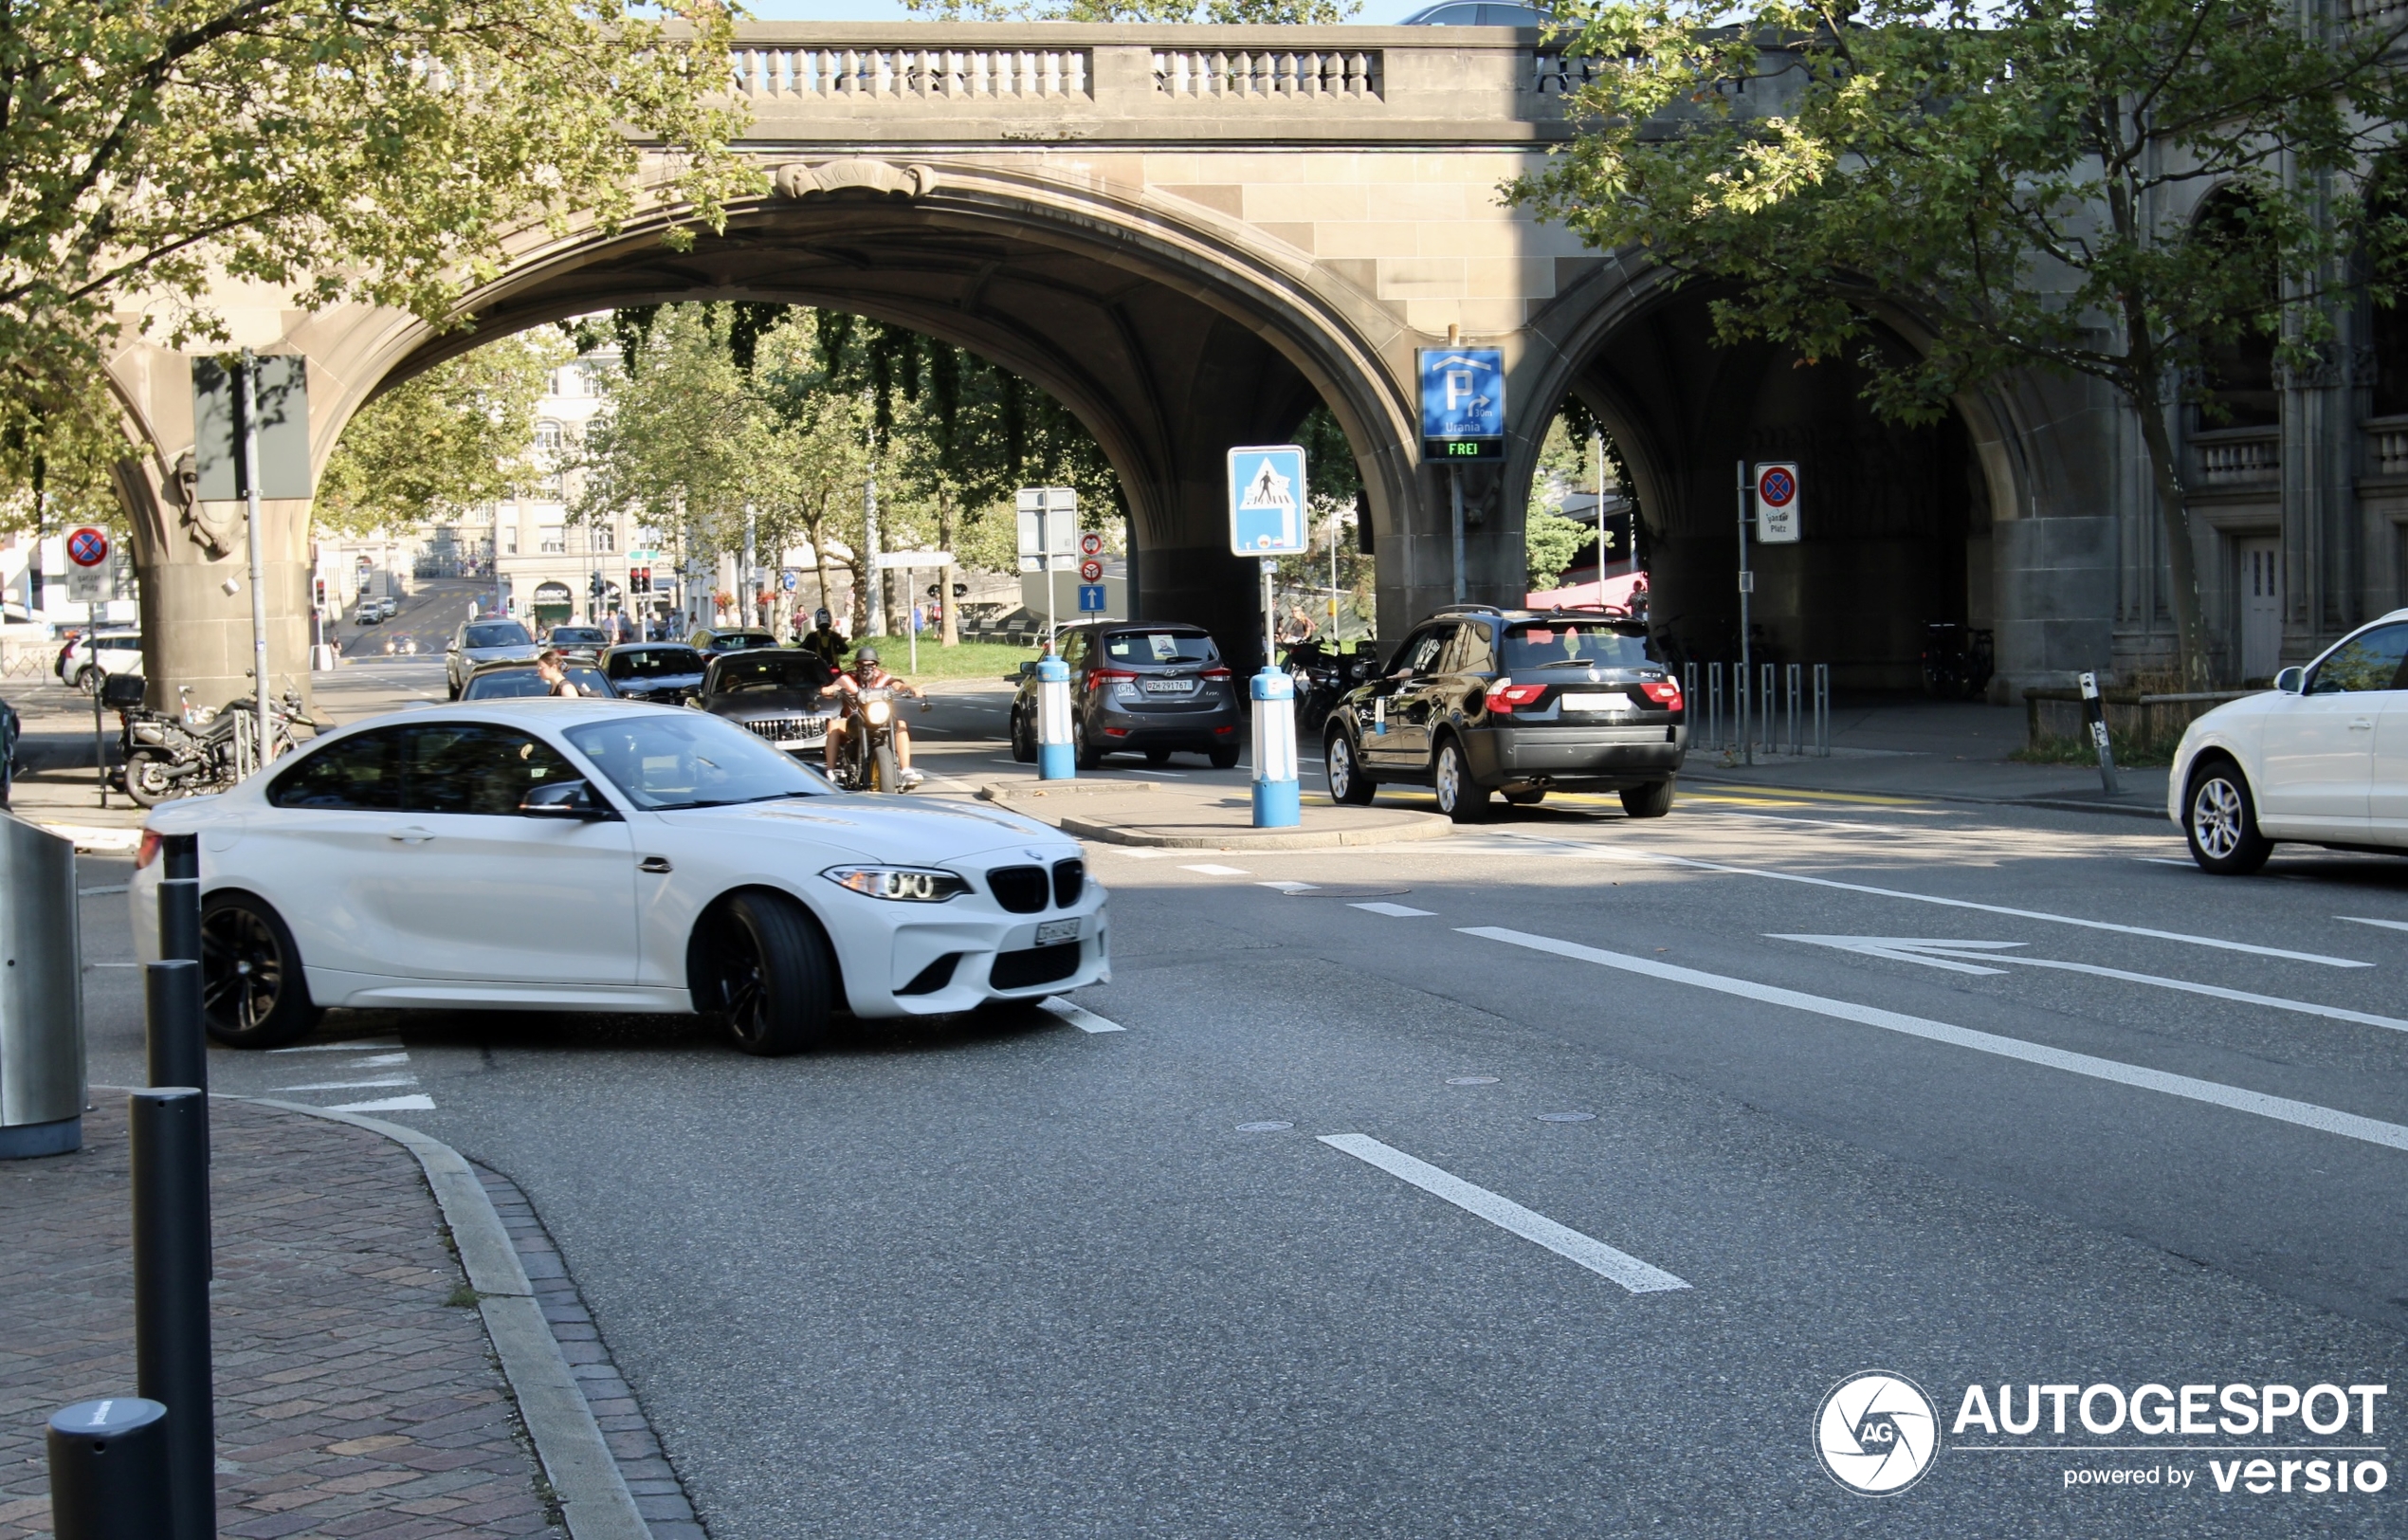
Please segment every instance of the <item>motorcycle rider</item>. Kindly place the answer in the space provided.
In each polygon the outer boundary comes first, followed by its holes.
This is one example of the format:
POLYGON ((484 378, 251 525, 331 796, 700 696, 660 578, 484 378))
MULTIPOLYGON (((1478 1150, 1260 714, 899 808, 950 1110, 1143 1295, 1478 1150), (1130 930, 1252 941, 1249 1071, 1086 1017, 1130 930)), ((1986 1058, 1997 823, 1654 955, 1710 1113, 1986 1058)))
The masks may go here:
MULTIPOLYGON (((856 652, 852 670, 835 674, 832 688, 842 696, 858 697, 863 690, 883 688, 921 700, 923 711, 928 707, 923 690, 885 670, 876 648, 865 645, 856 652)), ((911 766, 911 741, 907 727, 899 715, 891 720, 898 762, 903 774, 903 789, 907 790, 920 784, 923 778, 911 766)), ((842 737, 848 730, 854 705, 848 700, 844 713, 830 722, 825 747, 826 769, 831 780, 835 776, 842 737)))
POLYGON ((798 639, 798 646, 804 651, 819 656, 831 672, 842 671, 845 639, 833 629, 831 613, 824 607, 815 611, 813 618, 815 629, 798 639))

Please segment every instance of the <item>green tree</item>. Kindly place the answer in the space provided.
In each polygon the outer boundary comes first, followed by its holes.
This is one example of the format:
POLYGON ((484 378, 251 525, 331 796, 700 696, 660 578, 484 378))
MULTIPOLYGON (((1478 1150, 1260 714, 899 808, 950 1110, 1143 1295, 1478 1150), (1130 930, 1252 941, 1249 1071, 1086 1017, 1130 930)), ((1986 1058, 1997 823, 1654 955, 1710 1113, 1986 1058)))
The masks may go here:
POLYGON ((759 174, 730 149, 743 118, 719 100, 732 28, 723 0, 14 0, 0 10, 0 446, 2 492, 27 489, 35 455, 59 464, 62 449, 119 432, 101 359, 128 325, 177 348, 226 337, 207 300, 218 273, 277 286, 306 309, 348 300, 397 305, 440 327, 459 324, 459 297, 495 273, 506 240, 530 228, 562 229, 584 213, 611 229, 637 211, 640 157, 666 153, 676 172, 657 195, 694 222, 717 226, 725 198, 758 186, 759 174))
POLYGON ((2290 367, 2312 366, 2327 350, 2353 240, 2387 260, 2408 232, 2399 216, 2363 217, 2358 188, 2402 119, 2403 80, 2389 57, 2408 33, 2408 12, 2390 12, 2378 24, 2306 22, 2289 0, 1869 1, 1570 0, 1559 10, 1596 73, 1573 103, 1584 128, 1564 156, 1511 191, 1602 249, 1639 248, 1680 279, 1714 284, 1713 319, 1722 339, 1768 339, 1813 358, 1852 355, 1867 370, 1869 403, 1895 421, 1935 421, 1960 394, 2016 370, 2049 371, 2103 381, 2137 416, 2168 552, 2181 669, 2194 688, 2207 685, 2210 668, 2192 529, 2168 417, 2185 398, 2213 413, 2217 358, 2254 338, 2290 367), (2222 217, 2196 225, 2187 211, 2197 190, 2224 187, 2222 217), (1899 346, 1892 323, 1920 342, 1899 346))
POLYGON ((357 534, 456 516, 474 507, 529 494, 551 468, 538 465, 533 452, 537 412, 550 373, 570 359, 570 350, 555 333, 530 331, 496 341, 447 361, 378 395, 349 422, 319 480, 312 518, 320 530, 357 534))

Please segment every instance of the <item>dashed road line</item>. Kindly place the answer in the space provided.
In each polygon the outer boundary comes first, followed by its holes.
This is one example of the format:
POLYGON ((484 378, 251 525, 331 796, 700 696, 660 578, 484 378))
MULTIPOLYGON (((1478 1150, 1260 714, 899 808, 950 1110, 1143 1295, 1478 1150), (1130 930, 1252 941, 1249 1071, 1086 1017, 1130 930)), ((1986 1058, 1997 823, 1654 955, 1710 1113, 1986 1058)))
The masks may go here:
POLYGON ((360 1113, 365 1112, 415 1110, 434 1110, 435 1105, 431 1098, 423 1094, 415 1094, 338 1105, 324 1109, 332 1111, 360 1113))
POLYGON ((1088 1034, 1119 1033, 1127 1030, 1121 1025, 1056 996, 1039 1002, 1041 1008, 1058 1017, 1069 1024, 1088 1034))
POLYGON ((1358 1159, 1605 1277, 1635 1294, 1690 1289, 1687 1281, 1490 1191, 1367 1136, 1350 1133, 1319 1136, 1319 1142, 1358 1159))
POLYGON ((2408 922, 2396 921, 2363 917, 2343 916, 2334 916, 2337 920, 2371 926, 2404 931, 2408 931, 2408 922))
POLYGON ((2408 1152, 2408 1128, 2309 1103, 2038 1044, 1918 1017, 1610 951, 1503 927, 1460 927, 1461 933, 1620 970, 1960 1047, 2101 1080, 2157 1091, 2408 1152))
POLYGON ((1218 864, 1204 863, 1184 865, 1180 869, 1208 875, 1218 876, 1238 876, 1250 874, 1244 870, 1218 864))
POLYGON ((268 1050, 270 1054, 306 1053, 335 1053, 401 1050, 404 1045, 396 1041, 351 1041, 347 1042, 300 1045, 268 1050))
POLYGON ((289 1085, 274 1088, 280 1092, 301 1091, 319 1091, 336 1090, 387 1089, 417 1085, 418 1081, 414 1075, 399 1075, 387 1077, 289 1085))
POLYGON ((1414 917, 1431 917, 1435 912, 1384 901, 1353 902, 1347 907, 1390 917, 1401 918, 1414 917))
POLYGON ((1257 881, 1256 886, 1277 889, 1285 893, 1293 893, 1318 890, 1320 885, 1299 881, 1286 880, 1257 881))

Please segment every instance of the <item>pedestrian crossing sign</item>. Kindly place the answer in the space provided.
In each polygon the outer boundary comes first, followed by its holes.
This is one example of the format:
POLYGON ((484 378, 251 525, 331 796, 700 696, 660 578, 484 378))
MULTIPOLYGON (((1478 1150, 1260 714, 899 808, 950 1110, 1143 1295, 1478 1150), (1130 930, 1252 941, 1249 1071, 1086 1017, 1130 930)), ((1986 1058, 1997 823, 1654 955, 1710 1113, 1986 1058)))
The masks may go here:
POLYGON ((1304 450, 1298 446, 1233 448, 1228 455, 1231 549, 1236 555, 1262 558, 1299 554, 1308 549, 1304 450))

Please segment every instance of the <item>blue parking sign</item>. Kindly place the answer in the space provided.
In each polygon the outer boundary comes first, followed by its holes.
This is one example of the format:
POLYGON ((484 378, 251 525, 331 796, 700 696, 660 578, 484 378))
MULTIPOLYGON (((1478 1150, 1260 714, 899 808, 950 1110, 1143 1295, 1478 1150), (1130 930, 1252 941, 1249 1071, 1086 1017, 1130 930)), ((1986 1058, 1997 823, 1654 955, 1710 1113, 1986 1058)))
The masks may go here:
POLYGON ((1425 460, 1435 462, 1503 459, 1506 429, 1505 382, 1501 350, 1490 348, 1419 349, 1417 356, 1425 460))
POLYGON ((1308 547, 1304 450, 1298 446, 1235 448, 1229 451, 1228 464, 1231 549, 1236 555, 1264 558, 1304 553, 1308 547))
POLYGON ((1083 584, 1078 586, 1077 609, 1084 614, 1099 614, 1106 610, 1105 584, 1083 584))

